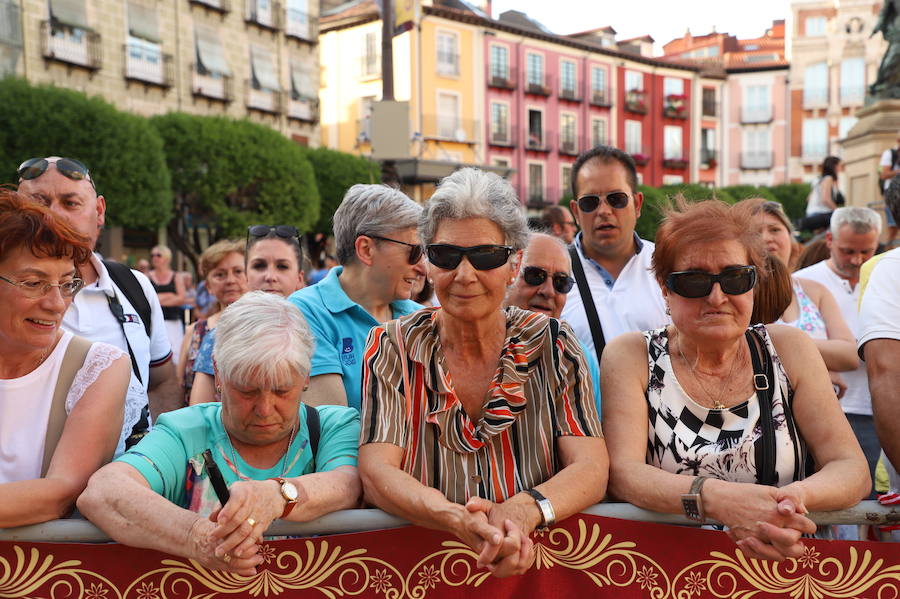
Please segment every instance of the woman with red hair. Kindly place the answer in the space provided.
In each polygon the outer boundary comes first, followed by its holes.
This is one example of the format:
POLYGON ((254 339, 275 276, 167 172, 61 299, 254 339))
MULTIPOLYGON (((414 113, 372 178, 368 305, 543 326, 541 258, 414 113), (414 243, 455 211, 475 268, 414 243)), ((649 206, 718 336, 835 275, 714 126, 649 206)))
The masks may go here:
POLYGON ((808 336, 794 328, 781 325, 750 325, 758 276, 768 276, 763 242, 751 212, 713 200, 690 205, 683 201, 667 215, 657 234, 652 266, 673 324, 660 329, 622 335, 608 343, 601 366, 604 429, 610 456, 610 491, 617 498, 656 512, 682 513, 699 522, 713 521, 724 526, 742 551, 752 557, 778 560, 802 555, 801 535, 817 530, 806 512, 846 509, 867 495, 871 483, 865 459, 834 394, 823 359, 808 336), (815 460, 810 469, 807 455, 815 460))
POLYGON ((90 242, 46 208, 10 189, 0 189, 0 380, 0 498, 0 529, 60 518, 69 513, 91 474, 112 457, 122 428, 124 399, 130 375, 129 359, 115 347, 78 338, 60 328, 65 311, 83 284, 76 269, 90 258, 90 242))

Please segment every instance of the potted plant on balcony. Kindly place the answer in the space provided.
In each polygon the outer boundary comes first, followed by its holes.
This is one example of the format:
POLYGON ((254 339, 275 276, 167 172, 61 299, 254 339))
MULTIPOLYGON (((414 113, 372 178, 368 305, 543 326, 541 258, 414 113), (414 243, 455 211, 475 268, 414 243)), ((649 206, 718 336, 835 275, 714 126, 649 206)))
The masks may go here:
POLYGON ((680 94, 670 94, 665 97, 664 112, 665 116, 677 118, 685 118, 687 111, 687 99, 686 95, 680 94))
POLYGON ((645 92, 643 90, 633 89, 627 91, 625 99, 627 109, 632 112, 643 113, 647 112, 645 92))
POLYGON ((642 153, 632 153, 631 156, 635 163, 642 166, 648 164, 650 160, 650 156, 642 153))
POLYGON ((688 164, 688 160, 682 157, 678 157, 676 158, 664 158, 663 163, 664 168, 678 169, 683 169, 687 168, 688 164))

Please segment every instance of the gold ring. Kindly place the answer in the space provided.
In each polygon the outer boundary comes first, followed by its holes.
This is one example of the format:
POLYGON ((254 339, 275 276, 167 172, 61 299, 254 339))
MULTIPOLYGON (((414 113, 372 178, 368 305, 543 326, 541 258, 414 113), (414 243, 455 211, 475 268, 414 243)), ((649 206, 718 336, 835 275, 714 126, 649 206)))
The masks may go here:
POLYGON ((247 518, 247 523, 249 523, 251 527, 255 526, 256 522, 252 517, 248 517, 250 518, 247 518))
POLYGON ((227 553, 225 553, 222 558, 223 560, 226 564, 230 562, 231 558, 231 556, 227 553))

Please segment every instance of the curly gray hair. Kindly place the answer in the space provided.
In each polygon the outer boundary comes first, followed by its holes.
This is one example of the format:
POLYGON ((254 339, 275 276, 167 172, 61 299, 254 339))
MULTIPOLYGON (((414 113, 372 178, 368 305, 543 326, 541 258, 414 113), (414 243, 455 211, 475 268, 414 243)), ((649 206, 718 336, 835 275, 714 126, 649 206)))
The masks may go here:
POLYGON ((463 168, 443 179, 427 203, 419 221, 419 234, 424 245, 432 243, 440 222, 446 219, 485 218, 497 224, 503 232, 506 244, 512 246, 514 250, 524 250, 527 246, 530 235, 523 207, 519 201, 512 186, 508 181, 493 173, 474 168, 463 168))

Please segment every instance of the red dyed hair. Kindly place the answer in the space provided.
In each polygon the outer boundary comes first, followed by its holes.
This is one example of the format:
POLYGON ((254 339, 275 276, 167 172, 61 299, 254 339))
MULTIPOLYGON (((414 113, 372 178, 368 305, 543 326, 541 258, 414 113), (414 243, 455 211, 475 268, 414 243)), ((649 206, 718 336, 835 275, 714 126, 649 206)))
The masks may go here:
POLYGON ((76 266, 80 265, 88 261, 92 252, 91 242, 88 238, 75 230, 69 223, 26 195, 8 188, 0 188, 0 258, 6 257, 9 253, 23 246, 39 258, 71 258, 76 266))
POLYGON ((707 200, 694 203, 688 202, 682 195, 676 197, 674 206, 665 209, 663 222, 657 231, 655 241, 655 249, 652 259, 652 268, 659 285, 663 286, 668 275, 675 271, 675 263, 677 259, 686 248, 696 245, 736 241, 746 249, 748 256, 748 264, 756 266, 759 278, 766 277, 765 259, 766 255, 762 238, 753 222, 753 216, 747 211, 718 200, 707 200))

